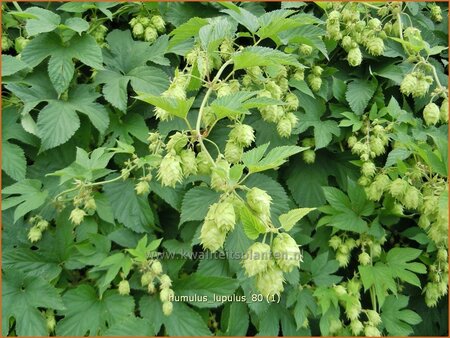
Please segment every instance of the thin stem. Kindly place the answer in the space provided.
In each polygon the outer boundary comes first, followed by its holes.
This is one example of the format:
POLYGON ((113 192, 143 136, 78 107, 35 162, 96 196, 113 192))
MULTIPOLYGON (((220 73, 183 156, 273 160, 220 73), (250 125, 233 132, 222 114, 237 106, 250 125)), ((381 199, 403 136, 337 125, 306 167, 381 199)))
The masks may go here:
POLYGON ((207 150, 203 142, 203 136, 200 131, 201 125, 202 116, 210 95, 211 95, 213 88, 213 84, 217 83, 218 80, 225 69, 230 63, 231 65, 232 60, 229 60, 223 64, 210 84, 210 86, 207 91, 203 100, 200 107, 196 125, 196 129, 198 136, 198 140, 202 149, 207 155, 213 165, 215 166, 215 162, 207 150))
POLYGON ((364 2, 362 2, 360 3, 370 8, 372 8, 378 10, 380 9, 380 7, 364 2))
POLYGON ((19 4, 15 1, 12 2, 12 3, 14 7, 15 7, 17 11, 21 12, 23 11, 19 4))
POLYGON ((209 142, 210 143, 214 145, 218 153, 219 154, 220 154, 220 150, 217 144, 211 140, 210 140, 207 138, 204 139, 204 140, 209 142))
MULTIPOLYGON (((123 178, 125 174, 126 173, 124 173, 115 178, 109 180, 97 182, 92 183, 84 185, 87 187, 90 187, 95 186, 102 185, 114 182, 119 180, 123 178)), ((135 165, 129 168, 131 169, 127 170, 130 171, 137 167, 137 165, 135 165)))
POLYGON ((401 18, 401 16, 399 12, 397 15, 397 20, 399 24, 399 29, 400 39, 403 40, 404 40, 403 35, 403 28, 401 18))

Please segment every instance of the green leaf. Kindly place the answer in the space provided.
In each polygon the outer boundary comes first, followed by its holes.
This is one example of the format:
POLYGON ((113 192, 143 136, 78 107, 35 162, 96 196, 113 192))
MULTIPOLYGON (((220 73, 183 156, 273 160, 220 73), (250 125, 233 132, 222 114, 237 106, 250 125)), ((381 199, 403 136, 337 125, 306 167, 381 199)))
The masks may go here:
POLYGON ((180 225, 188 221, 199 221, 204 220, 210 205, 218 201, 219 197, 218 193, 208 188, 204 187, 194 187, 187 192, 184 197, 181 207, 180 225))
POLYGON ((201 27, 199 30, 198 34, 201 45, 203 49, 209 52, 216 51, 220 43, 226 38, 232 38, 236 30, 237 25, 226 17, 222 16, 209 19, 209 24, 201 27))
POLYGON ((359 265, 358 268, 365 291, 369 290, 374 285, 375 294, 377 298, 379 306, 382 307, 388 294, 388 290, 392 291, 395 294, 397 294, 397 286, 395 281, 392 275, 392 269, 381 263, 378 263, 374 266, 369 265, 365 266, 359 265))
MULTIPOLYGON (((116 220, 136 232, 141 233, 148 231, 154 224, 154 216, 146 197, 137 195, 134 189, 134 183, 130 179, 125 181, 117 181, 104 186, 105 195, 107 196, 114 213, 116 220)), ((107 178, 113 178, 108 176, 107 178)))
POLYGON ((426 267, 424 264, 416 262, 410 262, 419 257, 422 252, 422 250, 410 248, 393 248, 387 253, 386 260, 387 265, 391 268, 392 275, 408 283, 416 286, 421 287, 420 281, 416 273, 421 274, 425 274, 427 271, 426 267))
POLYGON ((23 61, 32 67, 36 66, 49 56, 50 58, 48 68, 49 77, 59 96, 68 88, 74 73, 74 69, 73 58, 92 68, 99 70, 103 68, 102 63, 102 56, 100 48, 93 37, 86 34, 81 36, 77 35, 73 36, 68 42, 64 43, 58 35, 54 33, 48 33, 39 35, 31 41, 27 45, 21 54, 23 61))
POLYGON ((293 45, 305 44, 313 47, 317 49, 328 59, 328 53, 326 45, 323 41, 326 31, 322 28, 318 26, 310 24, 306 21, 310 18, 303 17, 299 17, 295 20, 302 23, 302 25, 293 29, 287 30, 279 34, 281 41, 285 44, 295 44, 293 45))
POLYGON ((237 6, 230 2, 224 2, 220 4, 230 9, 221 10, 231 16, 234 20, 248 29, 252 33, 256 32, 260 26, 260 24, 257 17, 249 11, 243 8, 237 6))
POLYGON ((171 114, 175 116, 179 117, 183 119, 186 118, 189 111, 194 101, 194 97, 187 99, 183 99, 172 97, 165 97, 147 94, 140 93, 136 98, 143 101, 165 110, 171 114))
POLYGON ((129 82, 135 92, 139 92, 158 95, 168 88, 169 84, 168 78, 165 72, 157 68, 146 66, 148 60, 152 59, 152 55, 155 55, 156 47, 150 47, 147 43, 133 40, 130 31, 113 30, 106 38, 110 49, 104 51, 104 61, 107 69, 98 72, 96 79, 96 83, 103 84, 103 92, 105 99, 115 107, 126 112, 128 100, 128 93, 127 88, 129 82))
POLYGON ((74 289, 67 291, 63 297, 64 304, 71 304, 66 309, 61 311, 61 315, 65 317, 57 323, 56 332, 57 335, 68 335, 83 336, 88 334, 92 336, 97 336, 102 334, 109 327, 133 315, 134 311, 134 301, 132 297, 119 295, 116 290, 109 290, 104 293, 100 300, 95 290, 92 286, 85 284, 81 284, 74 289))
POLYGON ((21 147, 5 140, 2 144, 2 170, 9 176, 15 180, 18 181, 25 179, 26 171, 27 164, 25 154, 21 147))
POLYGON ((245 233, 249 239, 256 240, 260 234, 265 233, 267 229, 263 222, 247 207, 245 206, 240 209, 240 219, 242 223, 243 227, 245 233))
POLYGON ((298 222, 311 211, 315 210, 315 208, 300 208, 296 209, 292 209, 287 213, 279 216, 279 220, 281 225, 286 231, 290 231, 297 222, 298 222))
POLYGON ((381 318, 384 325, 389 335, 396 336, 407 336, 414 334, 414 330, 410 325, 416 325, 420 323, 422 319, 417 313, 411 310, 406 308, 408 304, 409 297, 402 295, 400 295, 397 297, 391 295, 387 297, 385 302, 381 310, 381 318))
POLYGON ((278 34, 283 31, 290 30, 302 25, 301 21, 286 17, 294 13, 294 11, 290 10, 282 10, 276 10, 263 14, 258 20, 261 26, 256 33, 261 39, 269 38, 277 42, 279 41, 278 34))
POLYGON ((106 330, 103 334, 105 336, 154 336, 158 333, 154 328, 153 324, 148 320, 131 316, 123 320, 114 324, 106 330))
POLYGON ((362 115, 368 104, 370 100, 374 94, 377 88, 378 84, 376 79, 369 80, 371 81, 358 79, 352 81, 348 83, 347 90, 345 95, 346 99, 350 106, 353 111, 358 115, 362 115))
POLYGON ((280 51, 267 47, 254 46, 245 48, 240 52, 236 53, 231 56, 234 61, 234 66, 235 70, 243 69, 255 66, 261 66, 282 65, 301 66, 301 65, 292 54, 287 54, 280 51))
POLYGON ((12 207, 17 206, 14 212, 14 223, 27 213, 38 208, 44 204, 48 195, 48 191, 46 190, 41 191, 42 187, 42 183, 38 180, 25 179, 10 186, 3 188, 2 193, 4 195, 20 195, 18 196, 10 196, 2 201, 2 210, 6 210, 12 207))
POLYGON ((314 128, 315 149, 320 149, 326 147, 332 140, 333 135, 338 136, 340 135, 340 129, 336 121, 330 120, 323 120, 321 119, 325 111, 325 103, 320 99, 314 99, 304 94, 300 94, 300 105, 307 113, 299 115, 298 131, 301 133, 305 131, 310 127, 314 128))
POLYGON ((60 22, 60 16, 56 14, 51 11, 38 7, 30 7, 25 10, 24 13, 30 14, 33 18, 27 20, 25 27, 28 35, 31 36, 37 35, 41 33, 51 32, 57 28, 60 22))
POLYGON ((169 44, 169 48, 171 49, 175 46, 185 41, 194 36, 198 35, 200 29, 204 26, 208 24, 208 21, 205 19, 197 17, 193 17, 186 22, 176 28, 176 29, 172 30, 170 34, 171 38, 169 44))
POLYGON ((173 289, 176 296, 205 297, 205 301, 189 301, 191 304, 201 308, 206 307, 217 307, 224 302, 215 300, 214 296, 232 296, 239 285, 237 280, 229 277, 211 276, 202 275, 195 273, 173 282, 173 289))
POLYGON ((210 336, 211 333, 202 317, 194 310, 187 306, 186 304, 178 302, 174 302, 173 311, 171 315, 164 318, 164 324, 166 329, 169 336, 210 336))
MULTIPOLYGON (((9 324, 11 318, 15 318, 15 334, 22 336, 47 336, 49 333, 47 327, 45 318, 38 308, 47 308, 59 310, 64 310, 64 305, 57 289, 40 277, 32 276, 27 276, 18 270, 12 271, 7 269, 3 272, 2 289, 2 309, 3 307, 2 317, 3 323, 9 324)), ((4 327, 3 330, 8 329, 4 327)))
POLYGON ((247 101, 257 93, 255 92, 238 91, 240 92, 227 95, 216 99, 210 105, 214 113, 217 120, 227 117, 229 118, 233 118, 248 112, 248 108, 244 106, 246 101, 247 101))
POLYGON ((22 70, 27 69, 29 68, 27 64, 20 59, 17 58, 10 55, 3 54, 1 57, 2 59, 2 75, 5 76, 9 76, 14 74, 22 70))
MULTIPOLYGON (((249 158, 246 158, 247 164, 245 161, 244 163, 248 168, 251 173, 255 173, 279 167, 286 162, 288 158, 308 148, 303 147, 294 146, 280 146, 272 149, 261 159, 257 163, 252 163, 248 162, 249 158)), ((263 148, 266 146, 264 144, 263 148)))
POLYGON ((62 269, 57 262, 51 260, 40 252, 31 250, 26 248, 13 248, 9 249, 4 249, 2 259, 3 268, 13 271, 19 271, 28 276, 42 277, 47 280, 52 280, 58 276, 62 270, 62 269))
POLYGON ((338 283, 342 280, 341 276, 332 275, 339 269, 339 263, 335 260, 328 260, 328 253, 327 251, 317 256, 311 264, 311 272, 312 278, 315 284, 320 287, 326 286, 330 286, 338 283))
POLYGON ((64 22, 64 26, 68 27, 70 29, 80 34, 83 32, 88 30, 89 28, 89 23, 85 20, 81 18, 75 17, 73 17, 68 19, 64 22))
POLYGON ((223 315, 221 319, 222 327, 226 328, 224 334, 226 336, 246 336, 249 325, 249 317, 247 307, 245 303, 237 302, 232 302, 226 304, 223 311, 223 315))
POLYGON ((289 84, 290 87, 293 87, 297 89, 301 92, 313 98, 315 98, 314 94, 308 86, 306 82, 304 80, 300 80, 290 79, 289 84))

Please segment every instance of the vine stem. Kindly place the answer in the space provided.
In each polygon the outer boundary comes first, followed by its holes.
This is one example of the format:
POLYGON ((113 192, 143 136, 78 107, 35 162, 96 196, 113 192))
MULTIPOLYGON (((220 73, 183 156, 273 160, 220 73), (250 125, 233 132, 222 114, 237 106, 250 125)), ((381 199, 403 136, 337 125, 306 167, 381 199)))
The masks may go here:
POLYGON ((17 1, 13 1, 12 3, 14 7, 15 7, 17 11, 21 12, 23 11, 19 4, 18 5, 17 1))
POLYGON ((214 78, 210 83, 210 85, 201 104, 196 124, 196 128, 198 140, 202 149, 207 155, 212 164, 215 166, 215 161, 207 150, 205 145, 203 141, 203 136, 200 131, 202 116, 207 103, 213 89, 213 85, 218 81, 221 75, 227 66, 232 63, 232 60, 229 60, 223 64, 216 74, 214 78))

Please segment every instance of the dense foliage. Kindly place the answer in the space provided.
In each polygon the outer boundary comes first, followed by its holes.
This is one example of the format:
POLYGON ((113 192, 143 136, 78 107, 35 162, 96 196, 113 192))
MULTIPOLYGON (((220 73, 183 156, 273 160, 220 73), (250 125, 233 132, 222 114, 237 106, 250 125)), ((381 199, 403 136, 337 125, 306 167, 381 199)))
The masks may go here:
POLYGON ((256 335, 447 335, 448 233, 448 116, 447 71, 448 11, 446 3, 393 2, 389 3, 290 2, 276 3, 96 3, 92 2, 44 3, 3 3, 2 68, 2 217, 3 335, 256 335))

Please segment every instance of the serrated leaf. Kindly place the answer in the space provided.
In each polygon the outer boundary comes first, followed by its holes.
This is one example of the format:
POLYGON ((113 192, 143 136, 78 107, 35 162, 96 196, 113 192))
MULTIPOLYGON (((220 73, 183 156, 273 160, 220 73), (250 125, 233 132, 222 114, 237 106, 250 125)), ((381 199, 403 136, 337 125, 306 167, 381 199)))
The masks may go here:
POLYGON ((395 148, 389 152, 384 168, 387 168, 397 164, 398 161, 403 161, 409 157, 412 153, 410 150, 403 148, 395 148))
POLYGON ((351 108, 357 115, 362 115, 368 104, 370 100, 374 94, 377 88, 378 84, 376 79, 366 80, 357 79, 352 81, 348 83, 346 92, 345 97, 351 108))
POLYGON ((305 147, 293 146, 279 146, 281 147, 276 147, 271 150, 259 161, 255 164, 247 165, 250 172, 253 173, 264 171, 270 169, 276 168, 280 166, 286 162, 288 158, 308 148, 305 147))
POLYGON ((266 232, 267 228, 261 220, 247 207, 243 206, 239 211, 240 219, 242 223, 244 232, 250 240, 255 240, 261 234, 266 232))
POLYGON ((171 114, 178 117, 185 119, 194 101, 194 97, 187 99, 183 99, 172 97, 165 97, 146 94, 142 93, 135 98, 143 101, 165 110, 171 114))
POLYGON ((255 95, 256 95, 256 92, 249 92, 241 91, 236 93, 231 94, 215 99, 210 105, 215 117, 217 120, 222 119, 226 117, 233 118, 248 112, 248 108, 245 107, 245 102, 255 95))
POLYGON ((260 24, 257 17, 249 11, 243 8, 237 6, 232 3, 224 2, 222 5, 230 9, 222 10, 222 12, 226 13, 231 16, 234 20, 242 25, 247 28, 250 32, 255 33, 260 26, 260 24))
POLYGON ((365 291, 369 290, 374 285, 375 294, 377 298, 379 306, 382 307, 388 294, 388 290, 392 291, 395 294, 397 294, 397 286, 395 281, 392 275, 392 269, 381 263, 378 263, 374 266, 368 265, 364 266, 360 265, 358 268, 361 278, 362 283, 365 291))
POLYGON ((425 274, 427 271, 426 267, 424 264, 416 262, 410 262, 417 258, 422 252, 422 251, 418 249, 408 248, 393 248, 387 253, 386 260, 387 265, 391 268, 393 277, 396 277, 408 283, 416 286, 421 287, 420 280, 416 274, 425 274))
POLYGON ((202 27, 208 24, 208 22, 205 18, 193 17, 186 22, 174 29, 170 34, 171 38, 169 44, 169 48, 172 48, 177 45, 183 42, 192 37, 196 36, 202 27))
POLYGON ((289 231, 293 228, 294 225, 310 212, 316 209, 317 208, 300 208, 296 209, 291 209, 288 213, 280 215, 279 218, 280 223, 284 230, 289 231))
POLYGON ((87 334, 94 336, 100 335, 110 326, 133 315, 134 311, 134 301, 132 297, 119 295, 116 290, 110 290, 106 291, 100 300, 96 291, 92 286, 85 284, 81 284, 74 289, 68 291, 64 294, 63 299, 64 303, 71 304, 65 310, 61 311, 61 315, 65 317, 57 322, 56 335, 68 335, 83 336, 87 334))
POLYGON ((9 195, 9 197, 3 200, 2 206, 2 210, 6 210, 12 207, 17 206, 14 212, 14 222, 27 213, 40 207, 45 203, 49 192, 46 190, 41 191, 42 187, 42 183, 38 180, 26 179, 2 189, 2 195, 9 195))
POLYGON ((285 65, 297 66, 297 67, 301 66, 301 65, 292 54, 287 54, 275 49, 264 47, 254 46, 252 47, 248 47, 241 51, 232 55, 232 59, 234 60, 234 66, 235 70, 243 69, 256 66, 285 65))
POLYGON ((21 147, 5 140, 2 144, 2 170, 9 176, 15 180, 18 181, 25 179, 26 170, 27 164, 25 154, 21 147))
POLYGON ((175 302, 172 315, 168 316, 164 318, 164 325, 167 331, 168 335, 173 336, 210 336, 211 333, 202 317, 194 310, 183 303, 175 302))
POLYGON ((59 294, 58 290, 42 278, 34 276, 28 276, 17 270, 13 271, 8 269, 3 272, 2 289, 2 321, 8 326, 11 318, 15 318, 15 331, 17 335, 24 336, 47 336, 49 333, 47 327, 45 318, 39 310, 39 308, 47 308, 60 310, 64 310, 64 305, 59 294))
POLYGON ((73 17, 68 19, 64 22, 64 26, 80 34, 83 32, 88 30, 89 28, 89 23, 85 20, 81 18, 75 17, 73 17))
POLYGON ((27 64, 22 61, 22 60, 17 58, 10 55, 3 54, 1 57, 2 59, 2 75, 5 76, 9 76, 14 74, 22 70, 27 69, 29 68, 27 64))
POLYGON ((104 189, 114 213, 114 216, 118 222, 122 223, 127 227, 138 233, 142 233, 148 231, 154 224, 154 216, 146 197, 137 195, 134 189, 134 184, 130 179, 125 181, 118 181, 105 185, 104 189))
POLYGON ((408 304, 409 297, 402 295, 400 295, 397 297, 391 295, 387 297, 385 302, 381 310, 381 317, 383 324, 386 328, 389 335, 396 336, 407 336, 413 334, 414 330, 410 325, 415 325, 420 323, 422 319, 418 314, 411 310, 405 308, 408 304))
POLYGON ((220 17, 210 18, 208 24, 201 27, 199 30, 198 34, 201 45, 204 50, 211 52, 216 50, 221 42, 226 38, 231 38, 234 34, 236 30, 236 24, 228 19, 227 17, 222 16, 220 17))
POLYGON ((26 22, 25 28, 29 36, 33 36, 42 33, 50 32, 56 29, 60 22, 60 16, 56 14, 51 11, 38 7, 30 7, 23 12, 29 14, 33 17, 29 19, 26 22))
POLYGON ((184 197, 181 207, 181 211, 180 224, 189 221, 199 221, 204 220, 210 205, 218 201, 219 197, 218 193, 208 188, 204 187, 194 187, 187 192, 184 197))
POLYGON ((152 323, 148 320, 137 317, 131 316, 117 322, 107 329, 103 334, 105 336, 151 336, 155 336, 157 333, 152 323))

